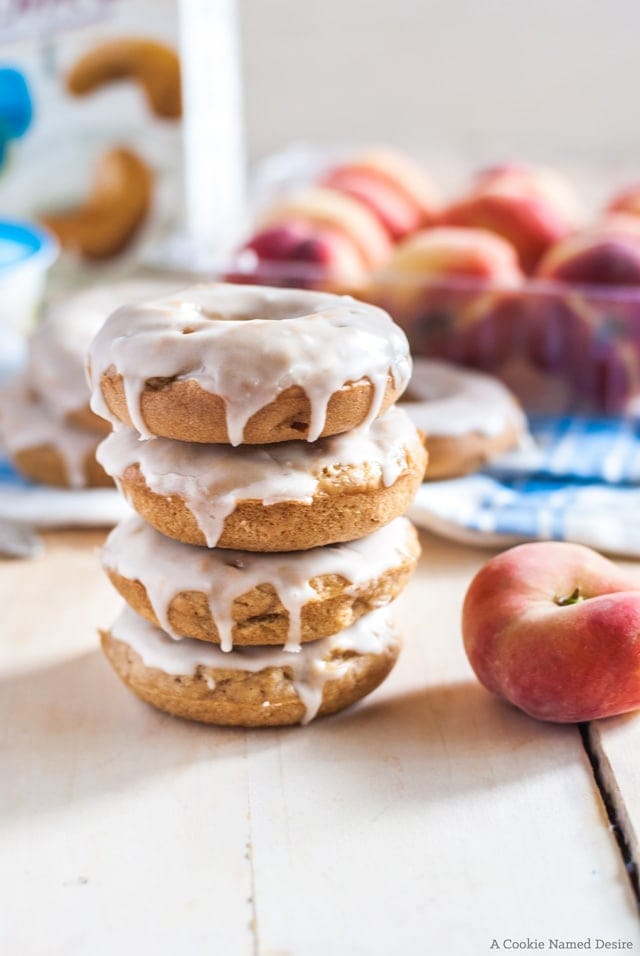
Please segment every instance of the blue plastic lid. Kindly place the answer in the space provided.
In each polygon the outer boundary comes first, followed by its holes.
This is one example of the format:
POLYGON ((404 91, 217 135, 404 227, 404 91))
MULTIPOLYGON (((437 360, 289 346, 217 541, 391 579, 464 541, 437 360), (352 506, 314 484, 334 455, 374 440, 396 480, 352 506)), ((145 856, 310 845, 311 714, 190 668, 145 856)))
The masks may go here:
POLYGON ((35 257, 41 257, 43 269, 55 258, 57 251, 57 245, 54 239, 44 230, 29 223, 15 220, 0 220, 0 275, 10 271, 35 257))

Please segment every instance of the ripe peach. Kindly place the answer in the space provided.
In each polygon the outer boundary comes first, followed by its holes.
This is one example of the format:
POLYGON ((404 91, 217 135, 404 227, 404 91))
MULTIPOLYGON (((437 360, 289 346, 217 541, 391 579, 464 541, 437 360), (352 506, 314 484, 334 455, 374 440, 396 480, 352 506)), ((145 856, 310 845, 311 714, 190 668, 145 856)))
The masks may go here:
POLYGON ((366 297, 387 309, 407 332, 413 348, 418 354, 432 355, 471 362, 490 369, 509 343, 513 330, 511 307, 514 295, 523 278, 514 250, 505 240, 484 230, 449 227, 439 227, 422 231, 399 245, 386 266, 374 273, 366 297))
POLYGON ((294 220, 306 222, 320 229, 330 229, 347 237, 360 255, 365 267, 374 268, 387 260, 392 250, 392 243, 386 231, 374 213, 360 202, 334 189, 314 185, 301 190, 285 198, 266 211, 261 224, 262 228, 277 226, 294 220))
POLYGON ((601 230, 613 234, 631 234, 636 236, 640 236, 640 215, 635 215, 629 212, 607 211, 596 224, 590 228, 601 230))
POLYGON ((489 560, 472 580, 463 603, 462 628, 466 652, 479 681, 488 689, 538 719, 560 722, 581 722, 620 714, 640 707, 640 581, 594 551, 583 546, 561 542, 538 542, 517 546, 489 560))
POLYGON ((312 289, 343 291, 354 289, 362 282, 365 272, 361 257, 348 238, 334 230, 319 228, 304 222, 293 221, 264 229, 254 235, 238 253, 233 270, 226 275, 227 281, 244 282, 312 289))
POLYGON ((636 216, 640 216, 640 183, 636 182, 622 189, 614 195, 607 205, 607 211, 615 213, 627 213, 636 216))
POLYGON ((367 206, 377 217, 388 233, 391 239, 396 242, 419 229, 422 224, 422 216, 419 207, 391 183, 386 181, 367 170, 344 165, 331 170, 323 179, 322 185, 335 189, 348 195, 367 206))
POLYGON ((522 268, 527 272, 531 272, 543 254, 554 242, 568 234, 569 229, 561 218, 542 201, 526 197, 489 192, 469 197, 453 204, 443 213, 442 220, 445 224, 480 228, 492 231, 507 240, 516 248, 522 268))
POLYGON ((392 291, 403 308, 410 306, 417 300, 422 301, 425 289, 438 283, 452 284, 459 280, 475 280, 480 283, 512 287, 518 285, 523 278, 513 247, 503 239, 485 230, 453 227, 438 227, 421 231, 398 245, 387 262, 372 275, 372 288, 379 286, 392 291))
POLYGON ((640 286, 640 231, 633 226, 628 217, 616 216, 592 227, 567 237, 553 246, 539 263, 536 273, 538 277, 576 285, 623 286, 640 286))
POLYGON ((561 372, 579 396, 597 409, 612 412, 622 412, 630 395, 636 392, 640 368, 640 289, 635 288, 640 282, 640 219, 621 213, 612 213, 596 224, 564 239, 548 251, 536 270, 537 277, 552 282, 549 286, 538 285, 528 302, 530 352, 540 367, 561 372))
POLYGON ((523 269, 527 272, 531 272, 543 254, 551 245, 570 233, 575 228, 576 216, 568 189, 551 171, 506 165, 481 172, 468 195, 444 211, 440 220, 446 224, 484 228, 496 233, 511 242, 516 249, 523 269))
POLYGON ((369 148, 352 157, 348 162, 349 168, 354 171, 362 171, 386 184, 404 197, 419 213, 421 226, 431 225, 437 220, 440 204, 437 191, 426 171, 413 159, 401 151, 387 146, 378 146, 369 148))
POLYGON ((560 212, 571 227, 577 227, 583 219, 583 211, 579 200, 570 182, 554 170, 546 167, 533 166, 528 164, 504 163, 484 168, 476 173, 473 192, 484 192, 491 191, 539 198, 551 204, 560 212))
POLYGON ((616 414, 624 411, 629 399, 638 392, 640 385, 640 296, 623 287, 621 291, 586 286, 581 288, 556 283, 548 286, 541 285, 527 294, 523 315, 526 352, 535 366, 543 371, 558 375, 566 382, 584 407, 616 414))

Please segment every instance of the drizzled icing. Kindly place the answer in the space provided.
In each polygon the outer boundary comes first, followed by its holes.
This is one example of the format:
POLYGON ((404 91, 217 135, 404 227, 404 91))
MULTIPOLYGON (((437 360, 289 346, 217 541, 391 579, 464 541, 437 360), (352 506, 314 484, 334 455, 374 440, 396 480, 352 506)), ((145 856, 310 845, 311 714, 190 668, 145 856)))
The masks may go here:
POLYGON ((474 432, 486 435, 498 435, 510 426, 522 433, 526 432, 526 420, 522 411, 507 388, 497 380, 487 375, 435 360, 415 359, 408 394, 411 399, 400 403, 416 426, 428 436, 458 436, 474 432))
POLYGON ((240 445, 248 419, 287 389, 297 385, 305 391, 312 409, 307 441, 314 442, 323 431, 329 398, 345 384, 367 378, 375 390, 365 424, 372 422, 380 411, 389 374, 399 391, 407 386, 411 365, 406 336, 383 310, 357 301, 350 297, 305 291, 215 283, 197 286, 145 304, 123 307, 110 316, 90 347, 91 408, 115 425, 119 423, 107 407, 99 387, 102 375, 113 369, 123 377, 127 406, 133 426, 144 437, 151 437, 141 413, 141 397, 147 381, 154 378, 196 381, 203 389, 225 400, 227 432, 232 445, 240 445))
POLYGON ((362 426, 345 434, 322 439, 311 445, 301 440, 261 446, 246 445, 237 447, 180 442, 159 438, 140 441, 138 434, 132 428, 122 428, 108 436, 98 448, 97 457, 107 473, 119 481, 128 466, 137 464, 149 490, 163 496, 180 495, 194 516, 209 548, 215 547, 223 531, 224 522, 240 501, 256 500, 267 506, 282 502, 311 503, 323 475, 334 474, 337 467, 358 466, 380 480, 385 487, 390 487, 408 467, 408 455, 420 457, 420 440, 415 427, 405 412, 394 406, 368 428, 362 426))
POLYGON ((312 579, 325 575, 339 575, 355 586, 375 579, 416 554, 415 532, 407 518, 399 518, 365 538, 351 543, 316 548, 300 553, 261 553, 217 549, 209 550, 177 542, 158 533, 136 515, 119 524, 110 534, 103 549, 103 565, 127 579, 140 581, 144 586, 155 615, 163 629, 174 638, 179 639, 169 620, 169 607, 178 594, 189 591, 203 592, 218 631, 221 649, 227 653, 233 646, 233 601, 260 585, 271 584, 288 614, 288 637, 284 650, 300 651, 301 613, 303 606, 318 597, 311 583, 312 579))
MULTIPOLYGON (((399 644, 388 608, 378 609, 360 618, 349 628, 336 635, 303 645, 298 654, 290 654, 283 650, 263 647, 244 647, 225 653, 215 645, 192 639, 176 640, 138 615, 126 606, 110 630, 112 637, 126 644, 139 655, 146 667, 154 668, 173 676, 194 676, 199 667, 257 673, 268 668, 281 667, 291 670, 294 689, 305 708, 304 724, 315 718, 321 704, 325 683, 343 676, 353 664, 353 658, 330 660, 333 651, 350 651, 357 655, 379 654, 399 644)), ((215 689, 215 677, 204 675, 210 688, 215 689)))
POLYGON ((68 424, 54 413, 51 408, 35 394, 26 375, 21 374, 6 384, 0 393, 0 432, 5 446, 10 455, 29 449, 48 445, 55 449, 64 461, 69 485, 74 489, 86 486, 86 459, 95 453, 98 437, 93 433, 68 424))
POLYGON ((49 311, 30 339, 28 365, 30 379, 34 382, 39 393, 64 415, 81 409, 87 405, 90 396, 85 369, 87 351, 92 340, 110 313, 127 302, 138 301, 154 296, 167 294, 176 286, 160 280, 132 280, 91 287, 66 298, 49 311))

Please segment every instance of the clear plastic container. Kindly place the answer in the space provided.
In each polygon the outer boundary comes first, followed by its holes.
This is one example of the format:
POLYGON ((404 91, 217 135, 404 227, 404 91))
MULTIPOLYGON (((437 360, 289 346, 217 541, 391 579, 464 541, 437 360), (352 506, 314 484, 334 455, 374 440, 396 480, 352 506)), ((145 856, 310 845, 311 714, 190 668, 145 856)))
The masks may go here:
POLYGON ((0 224, 0 378, 5 376, 19 364, 24 352, 25 337, 32 328, 42 301, 47 270, 55 259, 58 251, 57 242, 45 231, 29 223, 16 220, 2 220, 0 224))
POLYGON ((220 270, 230 280, 347 292, 385 308, 406 332, 415 355, 446 359, 498 375, 508 383, 530 411, 573 411, 640 414, 640 288, 574 286, 529 279, 517 287, 504 287, 485 280, 465 279, 422 280, 388 272, 369 285, 328 282, 321 270, 295 263, 260 263, 258 274, 253 270, 251 259, 242 253, 220 270))
MULTIPOLYGON (((436 279, 404 274, 378 273, 374 282, 351 281, 349 276, 338 277, 308 262, 258 261, 254 253, 246 250, 214 261, 195 247, 173 241, 152 258, 153 264, 180 270, 183 275, 348 293, 384 307, 406 331, 414 355, 443 358, 498 375, 515 391, 528 410, 545 412, 640 413, 640 288, 584 286, 578 287, 526 278, 516 287, 504 287, 487 280, 458 277, 436 279)), ((293 191, 320 179, 323 171, 350 154, 348 149, 320 151, 310 147, 294 146, 261 162, 252 178, 252 209, 258 214, 293 191)))
POLYGON ((514 389, 528 409, 534 411, 577 411, 633 414, 635 398, 640 397, 640 288, 577 287, 528 279, 515 289, 470 280, 412 283, 409 289, 405 278, 389 276, 378 282, 367 297, 388 310, 406 331, 414 354, 442 358, 496 374, 514 389))

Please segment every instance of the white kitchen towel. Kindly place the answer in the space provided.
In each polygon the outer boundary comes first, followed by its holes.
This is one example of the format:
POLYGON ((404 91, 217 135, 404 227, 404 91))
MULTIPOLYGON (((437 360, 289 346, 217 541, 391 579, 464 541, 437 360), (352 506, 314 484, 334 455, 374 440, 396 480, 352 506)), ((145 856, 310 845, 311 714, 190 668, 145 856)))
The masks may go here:
POLYGON ((565 540, 584 544, 606 552, 640 558, 640 487, 617 487, 599 483, 577 484, 536 480, 519 480, 505 484, 488 475, 480 474, 454 480, 423 483, 408 515, 417 525, 451 539, 483 546, 505 546, 528 540, 565 540))
POLYGON ((98 527, 111 527, 131 512, 129 507, 117 490, 108 488, 74 490, 60 489, 28 482, 18 475, 6 459, 0 457, 0 519, 28 523, 39 528, 98 527))

